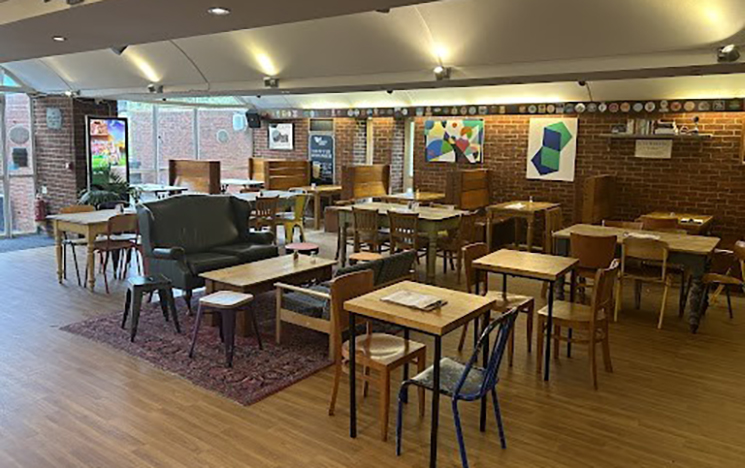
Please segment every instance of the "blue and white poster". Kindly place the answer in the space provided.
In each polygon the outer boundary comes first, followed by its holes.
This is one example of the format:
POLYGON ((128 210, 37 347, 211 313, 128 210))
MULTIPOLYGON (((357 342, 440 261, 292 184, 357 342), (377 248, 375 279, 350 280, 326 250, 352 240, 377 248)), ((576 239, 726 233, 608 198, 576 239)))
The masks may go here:
POLYGON ((309 144, 309 158, 311 162, 312 173, 311 176, 312 182, 321 185, 326 185, 333 184, 334 174, 334 138, 332 134, 327 134, 311 133, 309 144))

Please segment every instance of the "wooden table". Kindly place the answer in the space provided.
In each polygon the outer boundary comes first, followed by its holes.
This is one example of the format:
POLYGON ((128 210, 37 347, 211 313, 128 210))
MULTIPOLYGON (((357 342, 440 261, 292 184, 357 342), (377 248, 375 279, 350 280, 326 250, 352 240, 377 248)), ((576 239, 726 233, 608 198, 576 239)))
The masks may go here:
POLYGON ((342 187, 338 185, 318 185, 314 186, 310 186, 303 186, 297 188, 304 190, 313 196, 314 206, 314 229, 319 230, 322 216, 321 207, 321 199, 326 196, 330 199, 341 194, 342 187))
MULTIPOLYGON (((97 236, 107 234, 108 224, 109 219, 116 215, 121 214, 117 210, 111 209, 90 212, 52 215, 47 217, 53 224, 55 243, 58 281, 61 285, 63 278, 63 271, 64 267, 62 263, 63 249, 63 233, 68 232, 85 236, 87 243, 87 263, 88 285, 92 292, 95 286, 95 263, 94 246, 97 236)), ((132 210, 125 213, 134 213, 132 210)))
POLYGON ((143 193, 149 193, 154 194, 157 198, 161 198, 173 195, 180 194, 188 190, 188 188, 183 186, 177 186, 157 184, 151 184, 147 183, 145 184, 133 184, 132 186, 140 192, 143 193))
MULTIPOLYGON (((578 260, 571 258, 505 249, 502 249, 475 260, 473 266, 478 271, 484 271, 487 275, 492 272, 502 274, 503 278, 502 291, 507 293, 507 276, 521 277, 539 280, 548 283, 548 315, 546 339, 544 380, 548 381, 550 374, 550 363, 554 294, 555 284, 568 273, 572 273, 571 300, 573 303, 576 277, 575 270, 578 260)), ((488 285, 488 278, 484 284, 488 285)))
MULTIPOLYGON (((527 225, 527 248, 529 252, 532 250, 534 233, 534 226, 536 215, 544 211, 561 206, 557 203, 547 202, 519 201, 508 202, 487 206, 487 243, 491 252, 492 248, 492 217, 506 217, 521 218, 525 220, 527 225)), ((515 223, 515 242, 517 247, 520 237, 520 228, 519 223, 515 223)))
POLYGON ((237 186, 241 187, 245 189, 254 188, 258 188, 263 186, 265 182, 261 181, 252 179, 227 178, 225 179, 221 179, 221 188, 222 192, 226 192, 229 186, 237 186))
MULTIPOLYGON (((419 228, 423 234, 427 236, 428 241, 427 250, 426 281, 434 284, 438 233, 444 231, 458 228, 461 214, 468 213, 461 210, 442 208, 422 207, 412 210, 408 210, 400 204, 390 203, 371 202, 353 205, 357 208, 363 209, 378 210, 382 227, 388 226, 387 211, 402 211, 419 213, 419 228)), ((339 218, 339 244, 340 258, 343 267, 346 261, 346 253, 347 227, 353 224, 352 206, 342 206, 337 207, 339 218)))
MULTIPOLYGON (((349 355, 355 357, 355 317, 359 316, 398 325, 405 328, 405 338, 408 339, 409 331, 413 330, 432 336, 434 340, 433 375, 434 389, 440 389, 440 363, 442 355, 441 341, 443 336, 480 316, 485 316, 484 327, 488 326, 488 316, 494 300, 481 296, 408 281, 404 281, 345 302, 344 307, 349 313, 350 346, 349 355), (430 312, 424 312, 382 301, 381 298, 401 290, 407 290, 435 296, 446 300, 447 304, 440 308, 430 312)), ((437 467, 437 442, 439 418, 439 392, 435 390, 432 395, 430 450, 430 467, 437 467)), ((350 359, 349 366, 350 390, 350 437, 355 438, 357 434, 356 421, 356 382, 355 359, 350 359)), ((482 399, 482 432, 485 428, 486 400, 482 399)), ((488 359, 489 343, 484 348, 484 368, 488 359)), ((407 367, 404 367, 404 378, 407 378, 407 367)))
POLYGON ((295 192, 272 190, 264 190, 260 192, 255 192, 232 194, 231 195, 251 203, 253 210, 253 205, 258 197, 279 197, 279 208, 282 212, 294 206, 294 198, 299 194, 295 192))
POLYGON ((445 194, 436 192, 424 192, 416 190, 418 191, 410 191, 388 195, 381 197, 383 201, 395 203, 408 202, 430 203, 445 200, 445 194))
POLYGON ((688 303, 690 330, 695 333, 699 327, 701 315, 701 296, 703 289, 702 278, 708 268, 708 260, 713 252, 720 242, 720 238, 714 237, 647 231, 642 231, 583 224, 577 224, 554 233, 558 255, 568 255, 570 247, 569 242, 571 233, 601 236, 616 235, 618 240, 619 251, 624 237, 628 233, 637 233, 646 235, 653 234, 668 244, 670 253, 668 262, 672 264, 681 265, 687 268, 691 275, 692 283, 689 291, 681 290, 681 304, 688 303))
POLYGON ((700 235, 708 233, 714 220, 714 216, 708 215, 697 214, 686 212, 682 213, 678 212, 668 212, 656 211, 645 215, 643 217, 654 218, 668 218, 673 217, 677 218, 680 229, 686 230, 689 234, 700 235))
MULTIPOLYGON (((302 284, 314 280, 324 281, 332 277, 332 266, 336 264, 336 260, 300 255, 296 261, 291 254, 277 257, 253 262, 204 273, 200 275, 205 281, 207 294, 221 290, 227 290, 256 295, 273 290, 275 282, 282 282, 290 284, 302 284)), ((246 314, 239 314, 237 325, 238 333, 242 336, 248 336, 250 327, 246 314)))

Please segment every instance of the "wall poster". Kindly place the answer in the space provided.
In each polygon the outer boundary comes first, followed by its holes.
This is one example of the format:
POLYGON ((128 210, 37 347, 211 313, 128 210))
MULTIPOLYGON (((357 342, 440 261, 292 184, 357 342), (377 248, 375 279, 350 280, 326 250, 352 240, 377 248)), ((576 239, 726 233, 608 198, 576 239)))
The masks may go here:
POLYGON ((578 118, 536 118, 530 120, 527 160, 527 178, 541 180, 574 181, 578 118))
POLYGON ((276 150, 294 150, 294 144, 293 123, 270 123, 268 127, 268 131, 269 149, 276 150))
POLYGON ((86 116, 86 138, 88 154, 89 186, 101 186, 109 182, 111 177, 116 177, 124 181, 129 181, 128 153, 128 142, 127 119, 115 117, 98 117, 86 116))
POLYGON ((466 161, 474 164, 483 162, 484 119, 449 119, 447 120, 426 120, 425 125, 425 132, 426 162, 453 162, 466 161))
POLYGON ((329 185, 333 184, 334 178, 335 154, 334 138, 333 133, 319 133, 311 132, 309 138, 309 159, 311 163, 311 182, 320 185, 329 185))

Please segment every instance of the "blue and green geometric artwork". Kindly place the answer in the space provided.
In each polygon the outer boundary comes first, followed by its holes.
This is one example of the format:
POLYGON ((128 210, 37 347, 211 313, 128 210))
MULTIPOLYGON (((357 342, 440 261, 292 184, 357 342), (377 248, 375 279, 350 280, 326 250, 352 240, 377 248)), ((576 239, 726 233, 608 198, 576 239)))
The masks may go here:
POLYGON ((532 162, 539 174, 544 175, 559 171, 561 158, 561 153, 571 139, 572 135, 563 122, 558 122, 551 125, 546 126, 543 131, 543 139, 542 146, 533 157, 532 162))
POLYGON ((578 120, 574 118, 530 118, 527 154, 527 170, 526 175, 528 179, 559 181, 574 181, 576 157, 578 120))

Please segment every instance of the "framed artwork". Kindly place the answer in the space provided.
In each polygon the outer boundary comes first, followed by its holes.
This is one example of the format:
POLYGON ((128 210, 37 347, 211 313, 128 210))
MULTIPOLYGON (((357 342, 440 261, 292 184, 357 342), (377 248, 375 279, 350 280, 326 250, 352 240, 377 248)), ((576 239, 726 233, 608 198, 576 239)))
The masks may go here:
POLYGON ((425 136, 426 162, 453 162, 466 161, 473 164, 483 163, 484 119, 450 119, 446 120, 425 120, 425 136))
POLYGON ((578 118, 563 118, 559 119, 545 118, 537 118, 530 121, 527 157, 527 179, 565 181, 574 181, 575 172, 576 149, 578 118))
POLYGON ((276 150, 293 150, 294 146, 293 123, 270 123, 268 127, 268 135, 269 149, 276 150))

